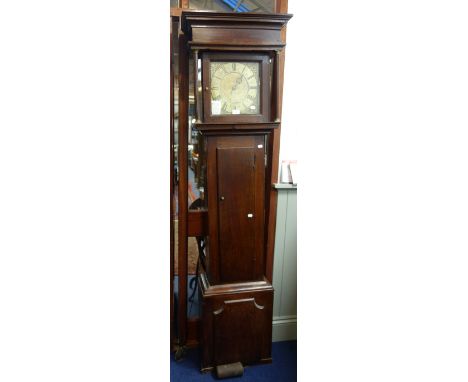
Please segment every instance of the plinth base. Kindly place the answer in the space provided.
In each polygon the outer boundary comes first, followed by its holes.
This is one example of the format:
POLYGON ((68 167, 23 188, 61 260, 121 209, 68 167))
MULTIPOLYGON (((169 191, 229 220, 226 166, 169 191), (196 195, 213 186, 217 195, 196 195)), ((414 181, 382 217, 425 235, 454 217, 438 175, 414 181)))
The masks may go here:
POLYGON ((202 303, 202 336, 201 340, 202 356, 201 370, 208 370, 222 365, 240 362, 244 365, 251 365, 259 363, 271 362, 272 318, 273 296, 273 288, 267 280, 232 284, 210 285, 205 273, 201 273, 199 281, 200 296, 202 303))

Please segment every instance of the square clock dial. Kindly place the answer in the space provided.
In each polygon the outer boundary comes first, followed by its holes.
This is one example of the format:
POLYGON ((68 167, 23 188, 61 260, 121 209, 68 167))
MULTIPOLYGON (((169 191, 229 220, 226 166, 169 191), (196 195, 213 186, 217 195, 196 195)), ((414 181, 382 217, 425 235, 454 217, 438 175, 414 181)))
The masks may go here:
POLYGON ((211 105, 211 115, 230 115, 234 114, 245 115, 260 114, 260 62, 255 62, 210 61, 211 105))

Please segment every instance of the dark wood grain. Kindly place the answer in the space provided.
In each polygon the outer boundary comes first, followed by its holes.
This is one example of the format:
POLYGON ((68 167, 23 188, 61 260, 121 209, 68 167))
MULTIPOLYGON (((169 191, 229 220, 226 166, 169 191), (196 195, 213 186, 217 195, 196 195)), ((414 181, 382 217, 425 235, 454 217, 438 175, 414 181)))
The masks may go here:
POLYGON ((219 289, 217 293, 208 293, 213 288, 207 285, 207 277, 202 277, 199 284, 201 293, 203 297, 202 334, 202 370, 208 370, 218 365, 233 362, 241 362, 245 365, 271 361, 272 312, 273 298, 273 287, 267 282, 257 282, 258 287, 252 284, 247 288, 248 283, 224 284, 224 291, 219 289))
MULTIPOLYGON (((277 199, 278 197, 277 190, 272 187, 270 187, 269 204, 267 210, 267 228, 268 234, 267 238, 266 259, 266 265, 265 274, 269 281, 273 282, 274 251, 276 224, 277 199)), ((278 182, 279 162, 280 139, 281 131, 281 124, 279 124, 278 128, 273 131, 271 137, 271 173, 270 186, 274 184, 278 182)), ((281 120, 284 77, 284 71, 285 53, 284 49, 280 51, 279 58, 278 89, 279 93, 278 101, 278 114, 279 120, 281 120)), ((282 27, 281 35, 282 41, 286 42, 286 26, 282 27)), ((281 12, 287 12, 287 1, 280 4, 284 8, 280 8, 281 12)))
POLYGON ((255 188, 254 147, 218 147, 216 160, 218 187, 218 201, 217 199, 219 242, 219 266, 220 282, 225 283, 229 282, 255 279, 255 264, 256 260, 255 245, 255 233, 254 219, 256 192, 255 188))
POLYGON ((188 244, 187 239, 187 222, 188 200, 188 153, 187 149, 188 143, 188 61, 188 54, 185 35, 181 34, 179 37, 179 113, 178 140, 179 144, 178 157, 179 176, 178 193, 178 215, 179 219, 178 224, 178 315, 178 335, 179 345, 184 345, 186 341, 187 325, 187 317, 185 312, 187 312, 187 278, 188 274, 187 253, 188 244))
POLYGON ((174 62, 173 58, 174 50, 173 46, 174 40, 174 21, 171 17, 170 51, 170 127, 170 202, 170 338, 171 350, 175 342, 174 310, 174 255, 174 213, 175 209, 174 202, 174 77, 174 62))
POLYGON ((209 48, 206 46, 193 43, 189 43, 190 48, 193 49, 214 51, 233 52, 270 52, 274 50, 280 48, 284 48, 285 44, 280 45, 274 44, 276 45, 228 45, 214 44, 209 46, 209 48))
POLYGON ((225 284, 211 284, 206 273, 207 272, 202 271, 199 278, 199 282, 202 286, 201 289, 203 292, 203 296, 208 297, 220 295, 232 294, 236 294, 259 291, 260 290, 271 290, 272 286, 271 284, 265 277, 261 280, 241 282, 225 284))
POLYGON ((274 59, 274 82, 273 80, 274 86, 274 118, 273 118, 275 122, 280 122, 280 108, 281 110, 280 102, 280 98, 281 98, 279 89, 280 85, 279 76, 280 78, 280 51, 276 49, 274 59))
POLYGON ((213 352, 215 365, 219 365, 242 361, 245 364, 251 364, 255 362, 256 358, 260 351, 262 328, 258 328, 256 324, 260 321, 256 318, 264 313, 265 305, 259 305, 255 298, 250 297, 248 298, 231 300, 224 300, 219 308, 213 311, 213 352))
POLYGON ((193 237, 204 236, 208 235, 208 214, 207 210, 188 210, 188 220, 187 235, 193 237))
POLYGON ((291 15, 285 14, 240 13, 224 13, 204 11, 183 11, 181 15, 181 27, 190 37, 191 41, 201 47, 208 47, 212 45, 237 46, 282 46, 281 29, 291 17, 291 15))
POLYGON ((199 317, 195 318, 191 317, 193 318, 188 318, 187 323, 187 337, 186 344, 187 348, 193 348, 198 346, 200 342, 201 334, 201 321, 199 317))
POLYGON ((264 135, 215 135, 207 137, 208 156, 207 163, 208 185, 209 195, 208 199, 209 231, 208 273, 213 284, 243 280, 252 280, 261 278, 264 272, 264 199, 265 177, 264 146, 263 148, 264 135), (249 212, 253 215, 252 219, 248 218, 249 212))
POLYGON ((203 44, 208 45, 225 43, 226 41, 230 41, 230 45, 242 45, 246 44, 251 45, 251 44, 260 45, 275 45, 280 44, 280 33, 276 31, 266 30, 258 30, 256 34, 252 34, 250 29, 232 28, 218 28, 216 35, 201 27, 197 27, 193 29, 193 37, 197 44, 201 45, 203 44), (236 39, 232 39, 232 35, 236 35, 236 39))
POLYGON ((212 282, 217 283, 219 282, 219 271, 217 254, 219 251, 218 247, 219 243, 218 238, 218 230, 217 217, 216 204, 217 206, 217 191, 216 166, 210 164, 216 164, 216 148, 217 136, 212 137, 205 137, 206 141, 206 145, 205 145, 207 152, 206 158, 207 164, 207 194, 208 210, 209 232, 206 251, 206 271, 210 275, 212 282))
MULTIPOLYGON (((276 213, 276 196, 272 191, 272 182, 277 181, 278 161, 285 37, 284 27, 291 16, 287 14, 241 14, 198 11, 181 11, 180 26, 187 38, 186 48, 202 59, 202 97, 197 99, 197 111, 202 107, 196 127, 201 133, 206 155, 206 181, 205 197, 207 201, 208 231, 206 258, 199 280, 199 291, 202 304, 201 336, 202 350, 202 369, 206 370, 223 363, 240 362, 251 364, 270 361, 273 299, 272 276, 274 233, 276 213), (216 61, 236 61, 257 60, 260 64, 261 99, 260 113, 256 115, 211 115, 210 75, 209 62, 216 61)), ((185 234, 204 232, 202 213, 188 217, 189 224, 185 234)), ((284 11, 284 2, 280 1, 277 9, 284 11)), ((179 141, 180 147, 186 150, 186 141, 179 141)))

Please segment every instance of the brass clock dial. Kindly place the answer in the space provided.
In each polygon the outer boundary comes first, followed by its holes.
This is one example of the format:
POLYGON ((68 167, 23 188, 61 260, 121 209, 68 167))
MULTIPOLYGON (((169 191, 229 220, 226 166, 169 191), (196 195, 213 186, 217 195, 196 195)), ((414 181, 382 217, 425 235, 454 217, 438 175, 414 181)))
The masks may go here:
POLYGON ((256 114, 260 114, 260 87, 259 68, 260 66, 258 62, 238 62, 216 61, 210 63, 211 90, 211 115, 223 115, 238 114, 243 115, 256 114))

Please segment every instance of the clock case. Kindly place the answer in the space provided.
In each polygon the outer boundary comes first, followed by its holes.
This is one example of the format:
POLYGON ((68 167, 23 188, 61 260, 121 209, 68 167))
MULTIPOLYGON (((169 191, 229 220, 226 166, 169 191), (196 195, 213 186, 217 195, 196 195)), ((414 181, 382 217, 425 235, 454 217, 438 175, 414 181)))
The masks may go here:
POLYGON ((282 29, 293 15, 285 14, 221 13, 202 11, 183 11, 181 15, 181 31, 184 35, 187 52, 193 55, 194 68, 196 121, 193 126, 201 132, 205 153, 207 186, 205 191, 207 202, 207 230, 205 251, 199 255, 202 265, 198 283, 202 313, 200 327, 201 353, 201 370, 206 371, 220 365, 238 362, 247 365, 271 361, 273 294, 272 279, 274 234, 276 206, 272 188, 272 179, 276 178, 279 143, 280 111, 279 77, 280 58, 284 47, 282 29), (210 60, 261 61, 261 109, 258 115, 211 115, 211 101, 209 73, 210 60), (202 77, 200 84, 198 62, 202 64, 202 77))

